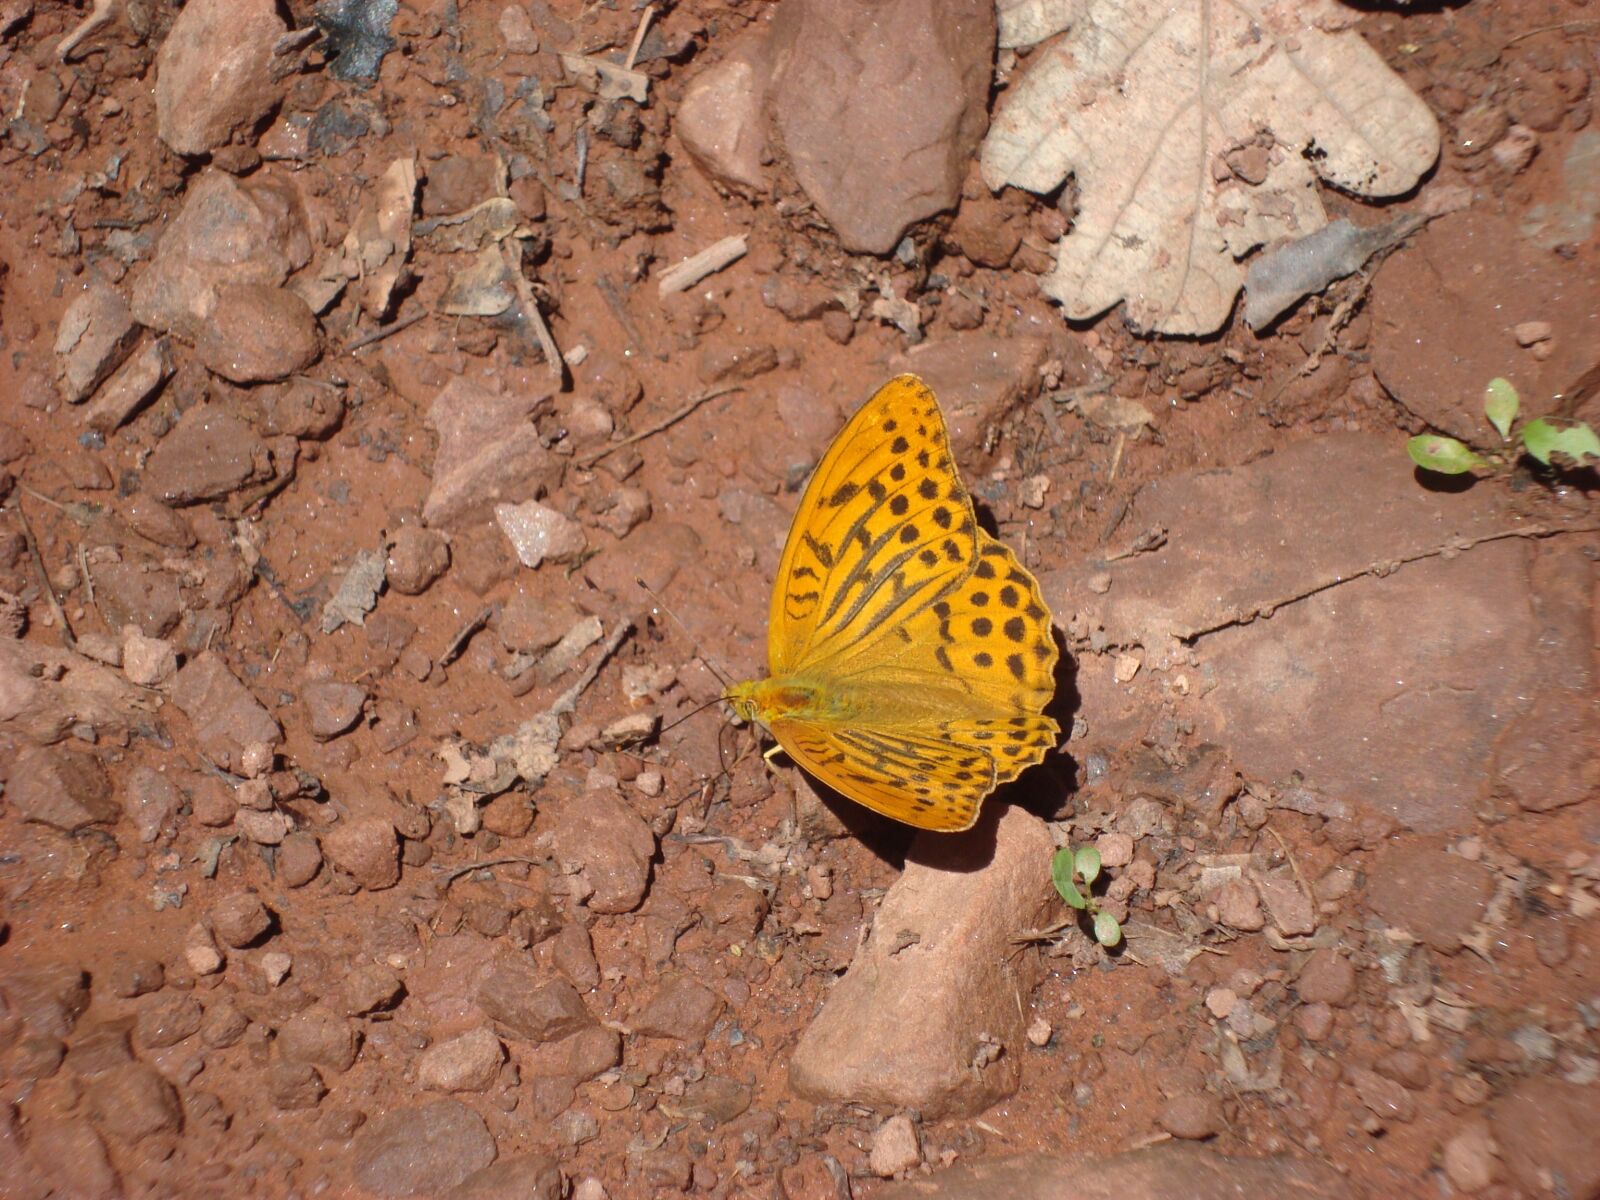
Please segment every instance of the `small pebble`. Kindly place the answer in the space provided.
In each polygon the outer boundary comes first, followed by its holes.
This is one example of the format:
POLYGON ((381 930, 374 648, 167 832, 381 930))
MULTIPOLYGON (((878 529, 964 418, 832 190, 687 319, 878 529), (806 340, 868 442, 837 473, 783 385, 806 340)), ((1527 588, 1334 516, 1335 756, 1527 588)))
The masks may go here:
POLYGON ((1295 1012, 1295 1023, 1301 1034, 1306 1040, 1314 1043, 1323 1041, 1331 1033, 1334 1018, 1331 1006, 1325 1002, 1317 1002, 1303 1005, 1295 1012))
POLYGON ((1515 339, 1519 345, 1525 348, 1550 339, 1553 335, 1553 326, 1547 321, 1529 321, 1520 323, 1514 326, 1512 331, 1515 339))
POLYGON ((389 821, 379 817, 357 817, 337 825, 321 838, 322 853, 332 865, 350 876, 362 887, 375 890, 394 886, 400 879, 400 851, 395 828, 389 821))
POLYGON ((1202 1094, 1179 1095, 1167 1101, 1158 1116, 1157 1123, 1165 1131, 1180 1139, 1196 1140, 1211 1137, 1221 1132, 1223 1125, 1223 1118, 1220 1104, 1215 1097, 1202 1094))
POLYGON ((211 932, 204 926, 197 924, 190 929, 183 953, 185 962, 191 971, 200 976, 213 974, 220 970, 224 964, 224 958, 214 943, 211 932))
POLYGON ((534 500, 515 505, 502 503, 495 506, 495 518, 514 550, 519 561, 526 567, 535 568, 547 560, 558 563, 574 561, 586 548, 586 538, 581 527, 560 512, 534 500))
POLYGON ((1234 808, 1241 822, 1248 828, 1253 830, 1263 828, 1268 818, 1267 805, 1253 793, 1245 791, 1235 803, 1234 808))
POLYGON ((270 985, 275 986, 281 983, 288 974, 292 965, 291 957, 285 953, 274 951, 261 955, 260 966, 263 974, 270 985))
POLYGON ((449 545, 438 532, 418 525, 404 525, 396 533, 386 562, 386 580, 391 587, 404 595, 419 595, 445 572, 450 563, 449 545))
POLYGON ((217 936, 226 945, 236 948, 248 946, 262 937, 271 928, 272 918, 258 896, 245 890, 226 897, 212 905, 210 912, 212 926, 217 936))
POLYGON ((156 687, 169 681, 177 672, 177 655, 172 643, 164 639, 145 637, 138 625, 126 625, 123 630, 121 658, 124 675, 133 684, 145 687, 156 687))
POLYGON ((1519 124, 1513 124, 1502 138, 1491 147, 1490 153, 1495 162, 1509 173, 1515 174, 1525 170, 1539 149, 1538 135, 1532 128, 1519 124))
POLYGON ((1110 868, 1120 868, 1132 863, 1134 851, 1134 840, 1131 835, 1124 833, 1109 832, 1099 835, 1095 844, 1100 855, 1102 866, 1110 868))
POLYGON ((833 895, 833 881, 831 868, 821 864, 813 864, 806 869, 806 875, 807 885, 812 896, 816 899, 826 901, 833 895))
POLYGON ((356 685, 330 680, 314 680, 303 685, 300 690, 300 699, 305 708, 312 737, 320 741, 329 740, 350 729, 361 716, 367 697, 365 690, 356 685))
POLYGON ((1316 951, 1309 957, 1295 982, 1295 988, 1302 1000, 1308 1004, 1323 1002, 1336 1007, 1348 1003, 1355 990, 1356 978, 1353 964, 1336 950, 1330 948, 1316 951))
POLYGON ((107 985, 112 994, 120 998, 132 998, 159 990, 164 985, 164 970, 158 960, 142 957, 116 959, 107 974, 107 985))
POLYGON ((418 1063, 418 1081, 423 1087, 438 1091, 482 1092, 489 1088, 498 1076, 504 1056, 504 1049, 500 1040, 490 1028, 479 1028, 439 1042, 423 1053, 418 1063))
POLYGON ((274 799, 270 782, 264 778, 245 779, 234 790, 234 798, 238 807, 264 812, 274 809, 274 799))
POLYGON ((1487 1125, 1480 1121, 1473 1121, 1445 1142, 1442 1155, 1445 1172, 1454 1187, 1469 1194, 1480 1192, 1493 1183, 1497 1172, 1497 1159, 1498 1149, 1487 1125))
POLYGON ((869 1168, 879 1178, 892 1178, 918 1166, 922 1160, 922 1153, 916 1129, 909 1117, 902 1114, 890 1118, 881 1125, 874 1135, 869 1155, 869 1168))
POLYGON ((239 831, 251 842, 262 845, 278 845, 284 841, 290 830, 290 821, 286 814, 278 811, 262 812, 241 808, 234 814, 234 822, 239 831))
POLYGON ((248 777, 255 777, 268 773, 273 769, 276 759, 276 752, 270 743, 257 741, 246 745, 241 754, 241 772, 248 777))
POLYGON ((284 837, 277 854, 276 863, 278 877, 287 887, 301 887, 315 878, 322 866, 322 852, 315 835, 307 831, 297 831, 284 837))
POLYGON ((560 1143, 570 1146, 577 1146, 598 1136, 599 1130, 598 1119, 592 1114, 578 1109, 569 1109, 554 1121, 554 1130, 560 1143))
POLYGON ((1044 1017, 1035 1017, 1026 1030, 1027 1040, 1036 1047, 1043 1047, 1047 1045, 1053 1035, 1052 1025, 1044 1017))
POLYGON ((1216 899, 1217 919, 1223 924, 1239 931, 1252 932, 1261 930, 1266 925, 1255 887, 1248 880, 1236 879, 1223 884, 1218 890, 1216 899))

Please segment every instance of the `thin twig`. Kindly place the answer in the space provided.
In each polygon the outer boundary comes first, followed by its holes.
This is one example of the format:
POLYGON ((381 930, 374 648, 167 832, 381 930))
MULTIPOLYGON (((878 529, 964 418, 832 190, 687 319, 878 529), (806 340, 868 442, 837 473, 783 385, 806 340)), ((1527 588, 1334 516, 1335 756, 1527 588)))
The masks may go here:
POLYGON ((94 0, 93 6, 89 14, 61 40, 57 47, 57 55, 61 62, 69 62, 72 51, 85 39, 111 20, 119 0, 94 0))
POLYGON ((642 13, 631 44, 623 64, 626 70, 633 70, 639 53, 651 22, 655 14, 654 5, 648 5, 642 13))
POLYGON ((658 278, 658 295, 662 297, 688 290, 710 275, 725 268, 745 255, 748 249, 748 238, 741 234, 723 238, 666 269, 658 278))
POLYGON ((439 666, 447 666, 457 658, 473 635, 485 626, 493 613, 493 605, 483 608, 466 623, 452 639, 438 661, 439 666))
POLYGON ((76 639, 63 609, 53 589, 34 533, 19 496, 15 506, 27 545, 39 576, 44 593, 54 615, 60 626, 64 645, 70 651, 77 653, 76 639))
POLYGON ((633 621, 624 619, 613 630, 603 643, 601 651, 580 677, 555 699, 547 711, 552 717, 575 711, 577 700, 598 675, 599 671, 633 629, 633 621))
POLYGON ((601 448, 576 461, 576 465, 582 468, 590 467, 613 452, 662 432, 684 418, 709 401, 723 395, 743 390, 743 384, 729 384, 710 389, 702 393, 659 422, 635 433, 620 441, 601 448))
POLYGON ((349 354, 382 340, 409 328, 429 315, 427 309, 381 326, 349 342, 342 350, 341 354, 349 354))
POLYGON ((520 242, 516 242, 515 249, 510 243, 516 239, 508 239, 508 244, 502 244, 502 255, 511 273, 524 315, 532 327, 546 360, 546 369, 559 388, 565 384, 566 365, 521 268, 522 251, 520 242))
POLYGON ((94 606, 96 602, 94 583, 89 568, 85 543, 79 542, 76 548, 76 557, 85 588, 85 592, 88 604, 94 606))
POLYGON ((1315 905, 1317 901, 1315 890, 1303 874, 1294 855, 1280 835, 1269 823, 1264 826, 1266 830, 1273 838, 1288 861, 1295 879, 1304 890, 1311 904, 1315 905))
POLYGON ((1234 616, 1202 628, 1174 633, 1182 640, 1189 641, 1223 629, 1247 624, 1262 616, 1269 616, 1288 605, 1365 576, 1383 577, 1399 566, 1472 549, 1482 544, 1513 538, 1542 538, 1568 534, 1600 532, 1600 525, 1580 526, 1537 526, 1499 531, 1471 538, 1455 538, 1441 545, 1389 559, 1340 574, 1336 577, 1314 583, 1297 592, 1254 606, 1249 613, 1234 616))

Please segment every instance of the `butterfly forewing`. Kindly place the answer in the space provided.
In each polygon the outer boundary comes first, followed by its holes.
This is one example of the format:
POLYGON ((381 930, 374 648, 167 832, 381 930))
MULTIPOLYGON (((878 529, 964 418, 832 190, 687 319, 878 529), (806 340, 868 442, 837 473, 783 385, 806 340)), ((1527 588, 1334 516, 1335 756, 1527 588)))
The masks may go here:
POLYGON ((932 393, 915 377, 901 375, 880 389, 838 436, 808 483, 788 539, 773 596, 769 629, 769 667, 773 675, 788 674, 841 657, 857 657, 881 637, 905 638, 896 632, 914 614, 928 610, 967 574, 976 555, 978 533, 970 503, 951 458, 944 420, 932 393))

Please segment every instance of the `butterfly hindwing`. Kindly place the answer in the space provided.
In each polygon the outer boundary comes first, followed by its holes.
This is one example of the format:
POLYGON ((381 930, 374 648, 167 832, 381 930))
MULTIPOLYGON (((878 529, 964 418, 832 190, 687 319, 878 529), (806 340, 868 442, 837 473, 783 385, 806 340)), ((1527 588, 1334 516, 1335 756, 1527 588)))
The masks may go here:
POLYGON ((935 831, 956 832, 973 826, 984 798, 997 786, 1039 761, 1055 743, 1059 730, 1053 719, 1036 716, 1015 717, 942 721, 925 731, 909 728, 846 727, 796 721, 775 721, 772 731, 786 752, 813 775, 848 798, 899 821, 935 831))

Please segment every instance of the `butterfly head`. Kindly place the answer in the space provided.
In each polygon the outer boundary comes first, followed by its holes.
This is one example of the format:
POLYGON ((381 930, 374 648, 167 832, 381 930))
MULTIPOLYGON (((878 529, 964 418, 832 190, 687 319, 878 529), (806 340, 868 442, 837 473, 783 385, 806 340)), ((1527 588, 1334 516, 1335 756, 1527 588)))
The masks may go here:
POLYGON ((741 682, 730 687, 723 698, 743 720, 770 726, 775 718, 786 717, 803 718, 816 710, 817 696, 815 689, 790 680, 768 678, 759 680, 741 682))
POLYGON ((747 722, 758 721, 756 693, 761 684, 757 681, 745 681, 732 685, 725 693, 723 698, 734 710, 739 717, 747 722))

